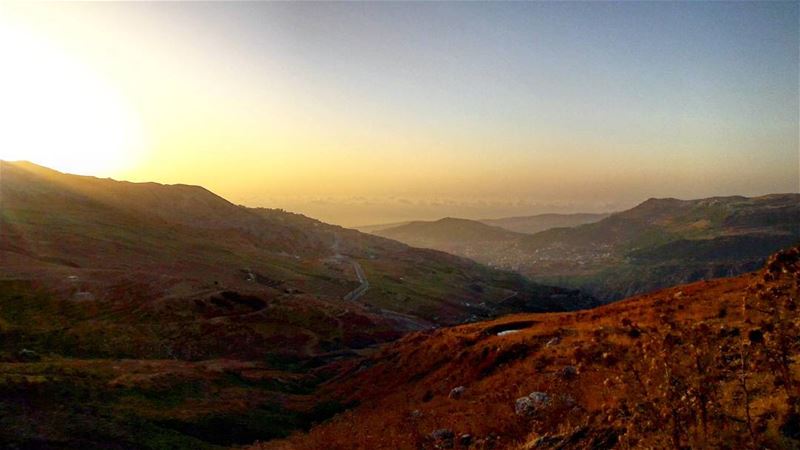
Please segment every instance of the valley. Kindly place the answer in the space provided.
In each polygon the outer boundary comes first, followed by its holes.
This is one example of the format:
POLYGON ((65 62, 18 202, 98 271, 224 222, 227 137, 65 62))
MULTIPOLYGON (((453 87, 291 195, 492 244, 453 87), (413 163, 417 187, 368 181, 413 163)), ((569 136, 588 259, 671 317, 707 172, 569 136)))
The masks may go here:
MULTIPOLYGON (((2 163, 0 182, 0 393, 0 441, 21 448, 227 448, 252 445, 254 449, 385 448, 570 448, 666 445, 668 437, 651 428, 654 420, 672 420, 678 441, 692 445, 737 447, 746 444, 735 374, 743 358, 751 358, 752 413, 747 427, 758 427, 757 441, 771 447, 795 439, 791 405, 797 384, 795 307, 800 251, 796 248, 774 255, 762 271, 681 286, 679 278, 658 279, 676 286, 600 307, 598 300, 573 288, 555 287, 460 257, 338 227, 284 211, 236 206, 200 187, 129 183, 69 175, 27 163, 2 163), (718 431, 711 439, 690 419, 697 410, 678 405, 668 414, 649 405, 673 402, 675 393, 663 387, 657 360, 642 359, 650 352, 687 351, 699 348, 721 390, 701 394, 713 397, 713 410, 701 425, 718 431), (762 353, 735 353, 743 337, 765 332, 768 346, 762 353), (766 373, 777 350, 787 352, 783 372, 766 373), (776 312, 764 315, 766 300, 776 312)), ((434 238, 467 243, 481 238, 501 248, 514 238, 516 248, 540 245, 563 256, 595 254, 599 265, 625 257, 663 266, 663 256, 687 267, 716 258, 759 258, 763 248, 792 238, 793 197, 730 200, 712 223, 691 203, 680 217, 656 201, 587 225, 525 234, 452 218, 439 222, 447 228, 434 238), (597 229, 607 234, 602 253, 592 253, 597 229), (673 236, 698 237, 688 244, 673 236)), ((680 374, 681 388, 709 380, 691 372, 688 359, 669 359, 667 369, 680 374)), ((646 276, 631 274, 649 290, 646 276)))
POLYGON ((414 222, 373 232, 378 235, 398 240, 417 247, 437 249, 467 257, 491 266, 516 271, 536 281, 580 289, 605 302, 677 284, 718 277, 735 275, 754 270, 772 253, 800 241, 800 194, 774 194, 761 197, 720 197, 696 200, 650 199, 629 210, 612 214, 596 222, 570 227, 557 227, 531 234, 519 233, 475 221, 448 218, 433 222, 414 222))

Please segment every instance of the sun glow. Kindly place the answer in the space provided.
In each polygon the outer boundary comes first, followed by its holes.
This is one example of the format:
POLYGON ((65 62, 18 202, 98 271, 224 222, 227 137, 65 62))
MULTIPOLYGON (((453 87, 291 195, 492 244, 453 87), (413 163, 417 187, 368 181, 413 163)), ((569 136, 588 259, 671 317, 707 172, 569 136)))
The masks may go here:
POLYGON ((100 76, 72 55, 46 39, 0 18, 0 96, 0 160, 26 160, 72 173, 108 176, 127 168, 142 145, 142 136, 137 116, 127 106, 121 95, 100 76))

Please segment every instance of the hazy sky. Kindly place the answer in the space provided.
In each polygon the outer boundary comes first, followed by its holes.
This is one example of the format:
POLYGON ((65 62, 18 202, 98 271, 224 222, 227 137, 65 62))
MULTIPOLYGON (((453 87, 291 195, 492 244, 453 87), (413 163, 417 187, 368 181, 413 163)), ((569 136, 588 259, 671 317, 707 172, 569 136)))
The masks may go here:
POLYGON ((456 215, 476 218, 553 211, 598 211, 627 207, 651 196, 693 198, 704 196, 799 191, 798 2, 431 3, 180 3, 2 3, 0 8, 0 121, 0 158, 28 159, 63 170, 133 180, 200 184, 238 203, 295 210, 335 223, 354 225, 456 215))

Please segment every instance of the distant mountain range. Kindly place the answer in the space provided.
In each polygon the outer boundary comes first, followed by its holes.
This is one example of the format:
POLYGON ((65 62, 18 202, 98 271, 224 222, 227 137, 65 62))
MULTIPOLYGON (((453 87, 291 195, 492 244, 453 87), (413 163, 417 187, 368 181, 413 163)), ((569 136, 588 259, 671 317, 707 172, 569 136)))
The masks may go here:
MULTIPOLYGON (((552 228, 561 227, 569 227, 596 222, 604 218, 609 216, 609 213, 602 213, 596 214, 592 213, 558 214, 549 213, 527 216, 522 216, 491 219, 484 219, 473 221, 519 233, 532 234, 552 228)), ((430 222, 420 221, 402 222, 355 227, 360 231, 367 233, 373 233, 377 234, 381 231, 394 228, 413 223, 422 224, 430 222)))
POLYGON ((445 218, 435 221, 416 221, 390 228, 374 231, 376 235, 399 241, 415 247, 435 249, 489 263, 497 263, 492 256, 495 252, 512 246, 525 239, 528 235, 507 230, 501 227, 489 225, 473 220, 453 218, 445 218))
POLYGON ((482 223, 495 226, 519 233, 532 234, 552 228, 566 227, 570 227, 597 222, 609 216, 611 213, 586 213, 564 214, 554 214, 541 214, 529 216, 524 216, 493 219, 484 219, 479 221, 482 223))
POLYGON ((613 300, 662 287, 701 279, 739 274, 757 268, 770 253, 800 241, 800 194, 775 194, 753 198, 734 196, 695 200, 651 199, 629 210, 612 214, 599 221, 572 227, 554 228, 529 235, 513 232, 476 221, 449 218, 433 222, 416 222, 377 231, 376 234, 420 247, 433 248, 468 257, 493 266, 515 270, 538 281, 580 288, 606 301, 613 300))

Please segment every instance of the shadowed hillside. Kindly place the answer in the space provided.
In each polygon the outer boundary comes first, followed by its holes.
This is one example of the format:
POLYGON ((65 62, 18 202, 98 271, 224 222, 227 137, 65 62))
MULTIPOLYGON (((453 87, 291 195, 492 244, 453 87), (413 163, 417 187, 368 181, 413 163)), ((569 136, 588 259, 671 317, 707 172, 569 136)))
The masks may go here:
POLYGON ((431 250, 422 250, 279 210, 246 208, 233 204, 200 187, 123 182, 64 174, 31 164, 1 162, 0 169, 0 388, 3 392, 0 442, 39 448, 127 448, 204 447, 248 442, 280 436, 328 415, 342 406, 320 404, 312 394, 317 383, 333 374, 329 364, 372 351, 372 346, 402 337, 403 333, 525 310, 575 309, 594 302, 575 291, 537 285, 516 274, 495 270, 466 259, 431 250))

